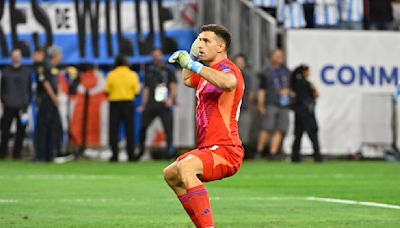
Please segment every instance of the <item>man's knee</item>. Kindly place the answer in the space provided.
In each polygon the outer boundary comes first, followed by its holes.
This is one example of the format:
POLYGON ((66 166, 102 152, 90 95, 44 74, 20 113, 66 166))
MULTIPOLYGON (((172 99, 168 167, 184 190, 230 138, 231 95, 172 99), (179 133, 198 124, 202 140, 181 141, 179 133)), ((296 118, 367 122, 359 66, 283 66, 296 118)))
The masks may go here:
POLYGON ((177 168, 178 174, 183 183, 185 184, 189 178, 195 177, 197 175, 202 173, 202 163, 200 159, 194 156, 190 156, 182 160, 177 163, 177 168))
POLYGON ((177 165, 173 165, 166 167, 163 171, 163 175, 166 182, 170 185, 172 185, 176 183, 179 177, 178 178, 178 174, 177 165))

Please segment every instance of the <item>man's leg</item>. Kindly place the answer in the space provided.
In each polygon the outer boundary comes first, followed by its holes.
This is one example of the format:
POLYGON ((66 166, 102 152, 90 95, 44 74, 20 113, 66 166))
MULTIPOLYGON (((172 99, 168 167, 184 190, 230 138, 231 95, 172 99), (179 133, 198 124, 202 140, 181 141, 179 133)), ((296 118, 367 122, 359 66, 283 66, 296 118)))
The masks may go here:
POLYGON ((189 216, 193 223, 197 226, 198 226, 198 222, 197 221, 193 210, 190 205, 190 201, 186 200, 187 194, 186 188, 184 187, 182 182, 178 174, 178 171, 177 162, 172 163, 172 164, 165 168, 163 174, 164 174, 164 178, 167 183, 175 193, 180 201, 183 207, 189 216))
POLYGON ((297 114, 296 113, 295 120, 295 127, 294 134, 295 138, 292 145, 292 153, 291 158, 292 162, 299 162, 301 161, 300 154, 301 140, 303 133, 303 125, 301 122, 300 116, 297 114))
POLYGON ((10 135, 10 127, 12 123, 13 117, 13 110, 8 108, 5 108, 4 111, 1 121, 1 135, 0 154, 0 159, 4 159, 7 156, 8 152, 8 143, 10 135))
POLYGON ((111 162, 117 162, 118 160, 118 149, 119 121, 119 110, 118 103, 114 102, 110 102, 109 121, 109 144, 112 152, 112 156, 110 159, 111 162))
POLYGON ((175 153, 173 143, 173 114, 171 110, 169 109, 164 109, 160 115, 160 116, 164 130, 166 135, 167 147, 167 153, 168 157, 174 157, 175 155, 175 153))
POLYGON ((281 146, 282 141, 284 133, 288 131, 289 125, 289 110, 285 108, 281 107, 277 107, 276 119, 275 132, 274 131, 271 141, 270 155, 275 155, 278 153, 281 146))
POLYGON ((261 157, 262 153, 265 148, 265 146, 268 140, 269 140, 269 136, 268 131, 263 129, 263 130, 260 131, 257 144, 257 152, 256 156, 259 157, 261 157))
POLYGON ((203 163, 201 159, 193 155, 189 155, 180 161, 175 162, 164 170, 164 178, 177 195, 181 203, 188 214, 197 227, 214 227, 214 224, 208 193, 205 187, 198 177, 197 175, 203 175, 203 163))
POLYGON ((134 133, 134 122, 135 114, 133 104, 133 102, 128 101, 130 102, 124 102, 123 107, 123 113, 122 113, 125 126, 126 147, 129 162, 134 160, 134 142, 135 138, 134 133))
POLYGON ((145 109, 142 113, 142 121, 139 134, 140 139, 139 144, 139 154, 136 155, 134 159, 137 160, 139 160, 144 153, 145 149, 145 145, 146 137, 147 130, 150 125, 153 121, 157 115, 157 112, 158 110, 155 111, 151 109, 145 109))
POLYGON ((271 155, 276 155, 278 153, 281 143, 283 136, 282 132, 279 131, 275 131, 271 139, 271 146, 270 151, 271 155))
POLYGON ((15 137, 14 145, 13 150, 13 158, 16 159, 21 159, 21 157, 22 145, 25 134, 26 125, 22 125, 20 117, 21 116, 17 115, 17 131, 15 137))
POLYGON ((49 113, 47 109, 47 101, 43 100, 39 105, 39 109, 38 109, 36 126, 35 133, 35 161, 45 161, 46 147, 46 132, 48 127, 48 121, 47 121, 49 113))

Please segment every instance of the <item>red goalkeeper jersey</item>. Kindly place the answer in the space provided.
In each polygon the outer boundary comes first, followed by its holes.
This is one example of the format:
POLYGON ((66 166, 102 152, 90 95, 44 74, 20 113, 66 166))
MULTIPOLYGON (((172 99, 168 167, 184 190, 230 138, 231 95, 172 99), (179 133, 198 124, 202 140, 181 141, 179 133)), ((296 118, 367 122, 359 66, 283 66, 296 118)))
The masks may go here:
POLYGON ((234 146, 241 145, 241 141, 238 132, 238 122, 240 111, 241 102, 244 92, 244 81, 240 70, 228 59, 225 59, 210 67, 221 72, 235 76, 237 80, 237 85, 235 89, 231 91, 225 91, 213 85, 198 75, 194 74, 192 77, 192 84, 196 91, 197 104, 196 111, 197 146, 197 148, 205 148, 217 145, 230 145, 234 146))

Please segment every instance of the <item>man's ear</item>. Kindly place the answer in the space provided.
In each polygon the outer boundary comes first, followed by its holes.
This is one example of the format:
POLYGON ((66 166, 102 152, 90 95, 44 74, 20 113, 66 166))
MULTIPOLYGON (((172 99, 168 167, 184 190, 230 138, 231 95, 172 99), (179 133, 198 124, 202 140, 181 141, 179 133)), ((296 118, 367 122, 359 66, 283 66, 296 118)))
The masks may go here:
POLYGON ((221 42, 218 46, 218 53, 222 53, 225 52, 226 46, 227 45, 223 42, 221 42))

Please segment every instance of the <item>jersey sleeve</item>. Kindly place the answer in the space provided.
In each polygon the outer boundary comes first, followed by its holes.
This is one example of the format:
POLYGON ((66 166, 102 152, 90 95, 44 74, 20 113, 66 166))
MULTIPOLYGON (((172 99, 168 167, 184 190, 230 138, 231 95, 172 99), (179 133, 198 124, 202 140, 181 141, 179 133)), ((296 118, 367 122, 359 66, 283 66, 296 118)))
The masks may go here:
POLYGON ((192 74, 191 79, 191 83, 194 88, 198 88, 197 87, 200 82, 201 77, 197 74, 193 73, 192 74))

